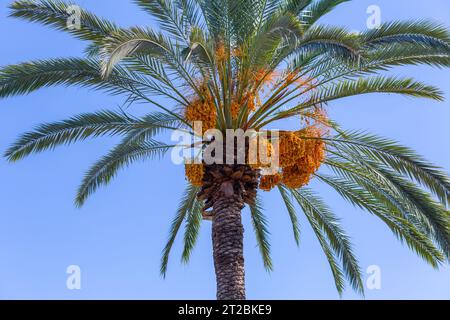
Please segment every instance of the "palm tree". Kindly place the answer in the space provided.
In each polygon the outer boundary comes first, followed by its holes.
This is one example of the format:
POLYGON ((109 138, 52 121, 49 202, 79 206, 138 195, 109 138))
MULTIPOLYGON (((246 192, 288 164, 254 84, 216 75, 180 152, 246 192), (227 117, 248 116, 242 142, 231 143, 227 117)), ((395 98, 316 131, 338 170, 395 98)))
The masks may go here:
MULTIPOLYGON (((250 208, 252 222, 265 267, 272 270, 267 220, 262 209, 258 190, 278 190, 289 214, 295 239, 298 245, 300 236, 297 212, 300 208, 309 222, 328 260, 338 292, 342 293, 347 281, 356 292, 363 294, 361 273, 348 236, 341 227, 338 218, 308 185, 312 178, 331 186, 345 199, 381 219, 397 237, 433 267, 448 262, 450 257, 450 216, 447 208, 450 200, 450 179, 443 170, 431 164, 411 150, 393 141, 361 131, 346 131, 326 115, 326 107, 332 101, 351 96, 373 93, 391 93, 443 101, 443 95, 437 88, 406 78, 388 76, 393 67, 424 64, 437 67, 448 67, 450 63, 450 34, 444 26, 423 20, 382 24, 380 28, 357 33, 350 32, 343 28, 319 25, 317 21, 345 0, 134 0, 160 24, 158 30, 139 27, 125 29, 82 9, 79 28, 68 28, 67 22, 71 15, 70 4, 54 0, 19 0, 10 5, 11 16, 43 24, 68 33, 88 43, 85 57, 42 60, 7 66, 0 70, 0 98, 26 94, 44 87, 57 85, 90 87, 125 97, 127 103, 146 103, 155 110, 142 118, 120 111, 104 111, 79 115, 60 122, 44 124, 20 137, 4 154, 12 163, 34 153, 100 136, 122 136, 123 140, 86 173, 76 196, 76 204, 81 207, 90 195, 113 178, 120 169, 138 160, 161 157, 176 146, 154 140, 157 135, 174 130, 182 130, 198 135, 205 131, 194 130, 193 121, 202 121, 204 129, 254 129, 258 136, 272 126, 284 124, 283 119, 298 117, 298 131, 280 131, 279 137, 259 138, 269 153, 278 153, 281 167, 275 172, 263 173, 263 163, 225 164, 186 164, 187 186, 170 229, 169 239, 163 251, 161 274, 166 275, 170 251, 181 226, 185 223, 183 261, 188 262, 203 220, 212 220, 212 235, 218 299, 245 299, 242 210, 247 203, 250 208)), ((202 140, 197 147, 205 149, 212 141, 202 140)))

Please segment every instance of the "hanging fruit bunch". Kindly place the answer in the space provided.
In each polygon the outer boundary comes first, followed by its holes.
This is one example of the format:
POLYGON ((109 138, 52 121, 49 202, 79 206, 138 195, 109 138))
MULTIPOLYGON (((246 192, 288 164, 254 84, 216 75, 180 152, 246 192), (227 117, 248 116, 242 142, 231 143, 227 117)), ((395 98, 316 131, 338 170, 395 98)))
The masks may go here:
POLYGON ((301 130, 293 132, 286 131, 280 132, 278 153, 279 167, 279 171, 265 175, 261 178, 260 189, 268 192, 281 183, 290 188, 300 188, 308 184, 313 176, 321 166, 325 159, 325 144, 322 138, 325 132, 320 128, 314 125, 306 127, 301 130))
POLYGON ((203 180, 205 172, 205 168, 204 164, 189 163, 185 163, 185 173, 186 177, 190 183, 194 186, 201 187, 203 184, 203 180))
POLYGON ((261 177, 259 188, 264 191, 270 191, 278 185, 280 184, 283 178, 282 174, 278 173, 274 173, 276 174, 269 175, 265 175, 261 177))
POLYGON ((184 118, 191 123, 198 122, 202 122, 202 132, 195 132, 199 135, 203 135, 207 130, 216 128, 217 116, 216 108, 214 104, 213 100, 207 87, 205 83, 199 85, 201 96, 197 95, 192 95, 189 103, 185 109, 184 118))

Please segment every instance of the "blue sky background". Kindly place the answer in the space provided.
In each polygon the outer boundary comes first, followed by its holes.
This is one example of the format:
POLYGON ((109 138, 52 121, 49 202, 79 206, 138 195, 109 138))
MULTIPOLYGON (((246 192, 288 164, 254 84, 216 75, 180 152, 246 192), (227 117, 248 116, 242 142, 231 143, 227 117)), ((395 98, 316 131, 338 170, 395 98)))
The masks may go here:
MULTIPOLYGON (((171 258, 167 280, 159 276, 160 254, 167 238, 169 226, 184 186, 183 167, 171 165, 170 156, 160 162, 137 163, 119 175, 110 186, 97 192, 81 210, 72 205, 76 189, 84 173, 94 161, 107 152, 117 141, 107 137, 37 155, 15 164, 9 164, 1 157, 0 164, 0 299, 215 299, 215 280, 211 254, 210 223, 203 223, 199 240, 189 265, 180 264, 181 241, 177 241, 171 258), (66 287, 66 268, 70 265, 80 265, 82 272, 82 290, 69 291, 66 287)), ((276 192, 264 195, 264 201, 270 223, 274 272, 266 273, 261 262, 247 211, 243 213, 246 230, 245 245, 248 299, 339 299, 326 260, 310 228, 302 217, 301 248, 295 247, 288 216, 276 192)), ((349 205, 329 189, 312 183, 339 215, 353 242, 363 270, 372 265, 380 266, 382 273, 382 289, 366 291, 366 299, 450 299, 450 269, 444 266, 437 272, 399 243, 383 224, 368 214, 349 205)), ((450 171, 450 101, 442 103, 389 95, 369 95, 337 101, 330 106, 330 115, 347 129, 364 129, 399 141, 415 149, 433 162, 450 171)), ((59 87, 41 90, 28 96, 0 100, 0 149, 1 153, 23 132, 42 122, 57 121, 79 113, 118 108, 124 99, 85 89, 59 87)), ((7 5, 11 2, 3 0, 0 4, 0 66, 40 58, 81 56, 85 44, 61 32, 7 17, 7 5)), ((356 30, 365 29, 368 5, 375 4, 381 7, 383 21, 398 19, 432 18, 450 25, 450 3, 446 0, 421 1, 417 0, 358 0, 343 5, 322 21, 356 30)), ((128 0, 78 0, 78 4, 125 26, 149 24, 149 17, 128 0)), ((399 74, 412 75, 419 79, 441 87, 448 97, 450 93, 449 71, 420 67, 412 67, 394 71, 399 74)), ((137 113, 151 111, 147 105, 136 105, 128 110, 137 113)), ((349 288, 344 294, 343 299, 360 299, 349 288)))

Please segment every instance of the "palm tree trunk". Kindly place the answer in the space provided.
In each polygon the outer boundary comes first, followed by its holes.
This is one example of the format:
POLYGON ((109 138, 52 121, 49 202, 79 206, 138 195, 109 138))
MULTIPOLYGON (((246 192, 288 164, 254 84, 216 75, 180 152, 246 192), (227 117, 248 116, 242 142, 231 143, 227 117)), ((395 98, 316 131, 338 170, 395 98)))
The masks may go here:
POLYGON ((217 285, 217 300, 245 300, 245 277, 243 247, 243 238, 244 230, 241 217, 241 211, 244 206, 244 202, 242 198, 242 194, 236 194, 231 182, 223 182, 219 194, 214 198, 213 210, 214 214, 212 228, 213 253, 217 285))

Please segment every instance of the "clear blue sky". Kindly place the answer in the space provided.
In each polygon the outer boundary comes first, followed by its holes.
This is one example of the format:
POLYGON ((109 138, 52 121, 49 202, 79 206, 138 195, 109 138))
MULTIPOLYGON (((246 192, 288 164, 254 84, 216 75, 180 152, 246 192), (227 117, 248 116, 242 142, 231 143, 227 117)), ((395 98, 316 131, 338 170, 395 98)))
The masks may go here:
MULTIPOLYGON (((159 277, 160 256, 184 183, 183 168, 173 166, 168 157, 162 162, 139 163, 122 172, 112 184, 96 193, 81 210, 73 206, 75 191, 85 171, 117 141, 104 138, 34 156, 14 165, 0 158, 0 299, 215 299, 215 281, 212 260, 209 222, 203 224, 199 240, 189 265, 180 264, 181 241, 177 241, 173 251, 167 279, 159 277), (82 272, 82 290, 72 292, 66 288, 66 268, 70 265, 80 265, 82 272)), ((272 248, 275 270, 269 274, 264 271, 251 227, 247 210, 243 215, 246 228, 245 245, 248 298, 253 299, 338 299, 327 263, 306 221, 302 218, 301 248, 295 246, 288 217, 276 193, 264 195, 264 202, 270 222, 272 248)), ((383 224, 369 214, 353 208, 326 187, 316 186, 343 221, 343 225, 353 240, 363 271, 370 265, 379 265, 382 272, 382 290, 367 291, 366 299, 423 298, 450 299, 450 268, 444 267, 437 272, 399 243, 383 224)), ((450 171, 450 102, 439 103, 389 95, 370 95, 338 101, 330 106, 330 115, 348 129, 365 129, 397 140, 412 147, 432 161, 450 171)), ((42 122, 60 120, 79 113, 118 107, 124 99, 84 89, 58 87, 45 89, 27 96, 0 100, 0 149, 2 153, 19 134, 42 122)), ((0 66, 40 58, 80 56, 85 44, 61 32, 7 17, 7 0, 0 3, 0 66)), ((357 30, 364 29, 367 17, 366 8, 373 3, 381 7, 383 21, 398 19, 432 18, 450 25, 450 3, 446 0, 421 1, 417 0, 359 0, 343 5, 323 21, 357 30)), ((149 18, 128 0, 78 0, 78 4, 125 26, 149 24, 149 18)), ((440 86, 449 98, 450 94, 449 71, 418 67, 395 71, 440 86)), ((148 110, 147 105, 137 105, 128 110, 139 114, 148 110)), ((359 299, 349 288, 344 295, 343 299, 359 299)))

